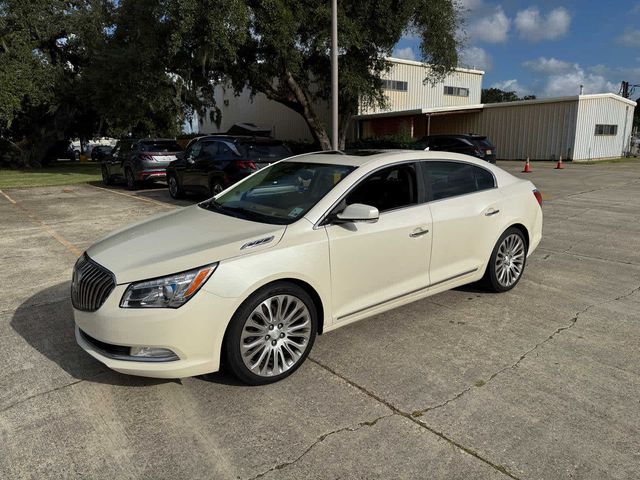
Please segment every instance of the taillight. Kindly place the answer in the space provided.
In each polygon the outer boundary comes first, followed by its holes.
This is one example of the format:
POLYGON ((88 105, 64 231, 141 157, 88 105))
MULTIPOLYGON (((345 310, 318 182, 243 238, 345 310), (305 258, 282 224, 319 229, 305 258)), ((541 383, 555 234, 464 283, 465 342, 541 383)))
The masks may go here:
POLYGON ((539 190, 535 189, 533 190, 533 194, 535 197, 540 206, 542 206, 543 200, 542 201, 542 196, 539 190))
POLYGON ((246 161, 242 160, 238 161, 236 161, 236 164, 239 169, 250 169, 257 170, 257 168, 253 162, 246 161))

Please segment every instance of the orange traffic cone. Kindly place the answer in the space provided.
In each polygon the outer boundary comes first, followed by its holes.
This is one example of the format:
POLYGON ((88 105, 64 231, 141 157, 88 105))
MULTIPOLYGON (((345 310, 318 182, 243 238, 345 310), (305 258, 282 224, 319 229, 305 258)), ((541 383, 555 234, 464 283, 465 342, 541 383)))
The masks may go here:
POLYGON ((530 165, 530 161, 528 157, 527 157, 525 165, 523 170, 522 173, 531 173, 532 171, 530 165))
POLYGON ((556 166, 555 169, 564 169, 562 158, 562 156, 560 156, 556 166))

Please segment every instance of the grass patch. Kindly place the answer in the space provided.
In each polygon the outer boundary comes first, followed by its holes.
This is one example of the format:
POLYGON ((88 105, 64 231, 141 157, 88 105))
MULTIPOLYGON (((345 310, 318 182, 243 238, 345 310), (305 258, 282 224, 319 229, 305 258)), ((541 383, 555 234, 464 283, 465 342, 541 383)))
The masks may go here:
POLYGON ((575 162, 575 164, 596 165, 600 164, 619 163, 635 162, 640 160, 640 158, 636 157, 621 157, 619 158, 608 159, 602 160, 595 160, 575 162))
POLYGON ((0 189, 37 187, 75 184, 101 180, 100 163, 59 163, 43 168, 27 170, 8 170, 4 169, 0 170, 0 189))

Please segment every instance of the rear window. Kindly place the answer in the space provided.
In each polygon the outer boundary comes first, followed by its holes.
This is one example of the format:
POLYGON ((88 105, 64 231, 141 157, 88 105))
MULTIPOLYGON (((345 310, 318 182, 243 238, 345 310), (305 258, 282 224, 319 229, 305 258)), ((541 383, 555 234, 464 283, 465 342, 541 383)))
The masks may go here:
POLYGON ((491 141, 486 137, 481 137, 475 139, 477 143, 481 146, 489 148, 493 148, 493 145, 491 141))
POLYGON ((139 145, 139 150, 142 152, 177 152, 183 150, 178 143, 174 141, 155 141, 153 142, 141 142, 139 145))
POLYGON ((290 150, 284 144, 244 144, 243 146, 247 154, 248 160, 273 162, 291 156, 290 150))

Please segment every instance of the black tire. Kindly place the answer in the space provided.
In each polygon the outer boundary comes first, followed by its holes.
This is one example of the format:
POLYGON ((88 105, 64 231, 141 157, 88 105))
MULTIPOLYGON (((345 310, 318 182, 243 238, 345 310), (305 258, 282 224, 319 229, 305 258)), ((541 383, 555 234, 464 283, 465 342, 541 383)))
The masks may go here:
POLYGON ((106 186, 110 185, 112 183, 112 179, 110 174, 109 173, 108 168, 105 164, 101 166, 102 180, 103 184, 106 186))
POLYGON ((184 198, 184 192, 181 187, 178 180, 177 176, 173 174, 169 174, 167 178, 167 183, 169 192, 171 197, 175 199, 179 199, 184 198))
POLYGON ((218 194, 224 190, 224 187, 220 181, 215 179, 210 182, 209 189, 209 197, 213 197, 218 194))
MULTIPOLYGON (((499 238, 493 250, 482 281, 483 285, 489 290, 493 292, 500 293, 508 291, 512 289, 518 284, 524 273, 528 248, 527 240, 521 231, 514 227, 509 227, 499 238), (516 241, 514 245, 520 245, 519 247, 514 247, 514 253, 517 249, 517 254, 508 257, 509 265, 513 263, 516 268, 519 264, 519 272, 514 280, 506 281, 500 274, 500 266, 498 262, 499 255, 501 255, 501 263, 503 262, 501 250, 507 239, 515 239, 519 239, 519 244, 516 241)), ((513 275, 514 270, 510 267, 507 267, 510 271, 509 275, 513 275)))
MULTIPOLYGON (((241 381, 250 385, 262 385, 276 382, 285 378, 295 372, 306 359, 313 346, 317 332, 318 314, 315 306, 310 296, 300 287, 294 284, 282 281, 268 285, 258 290, 247 299, 238 309, 232 318, 225 335, 223 350, 223 360, 226 368, 241 381), (310 329, 304 350, 297 360, 282 373, 267 376, 255 374, 244 363, 241 352, 242 335, 245 324, 256 307, 266 300, 277 295, 285 295, 293 297, 304 304, 308 311, 310 322, 310 329)), ((267 354, 267 363, 271 357, 267 354)), ((262 334, 257 333, 257 339, 262 334)))
POLYGON ((126 168, 125 171, 125 176, 126 186, 129 191, 137 190, 138 186, 131 168, 126 168))

